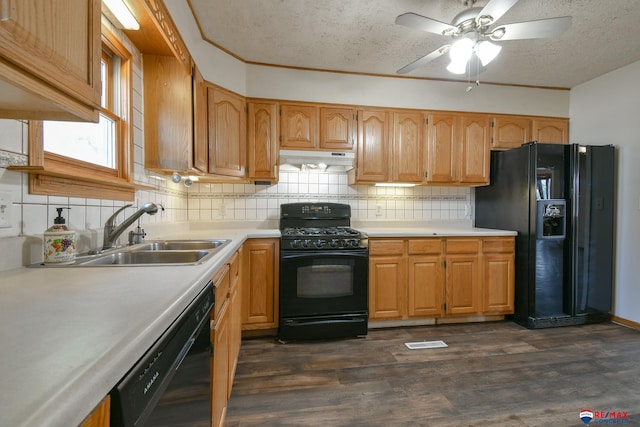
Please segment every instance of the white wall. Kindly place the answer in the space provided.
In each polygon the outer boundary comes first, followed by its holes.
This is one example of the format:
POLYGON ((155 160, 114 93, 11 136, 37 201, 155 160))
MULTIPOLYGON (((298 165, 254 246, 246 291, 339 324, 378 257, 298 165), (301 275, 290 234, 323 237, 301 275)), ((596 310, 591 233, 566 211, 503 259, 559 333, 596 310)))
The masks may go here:
POLYGON ((614 314, 619 317, 640 323, 640 264, 639 260, 640 246, 640 141, 638 129, 638 113, 640 109, 640 61, 599 77, 572 89, 570 95, 570 142, 595 145, 612 144, 618 147, 616 237, 616 257, 614 303, 614 314))

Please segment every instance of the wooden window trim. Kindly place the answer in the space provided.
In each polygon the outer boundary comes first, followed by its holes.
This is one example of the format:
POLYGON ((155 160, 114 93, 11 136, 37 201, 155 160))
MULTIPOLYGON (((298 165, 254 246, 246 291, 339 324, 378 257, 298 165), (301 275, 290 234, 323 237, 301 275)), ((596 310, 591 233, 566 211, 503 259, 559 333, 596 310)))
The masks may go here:
MULTIPOLYGON (((135 200, 135 191, 139 186, 132 183, 133 151, 133 124, 132 55, 116 37, 103 26, 102 43, 116 55, 120 57, 120 97, 118 135, 116 170, 45 151, 43 145, 42 121, 28 121, 28 149, 29 157, 28 166, 17 166, 10 169, 29 171, 29 193, 33 194, 78 197, 97 198, 131 201, 135 200)), ((111 113, 103 112, 111 117, 111 113)))

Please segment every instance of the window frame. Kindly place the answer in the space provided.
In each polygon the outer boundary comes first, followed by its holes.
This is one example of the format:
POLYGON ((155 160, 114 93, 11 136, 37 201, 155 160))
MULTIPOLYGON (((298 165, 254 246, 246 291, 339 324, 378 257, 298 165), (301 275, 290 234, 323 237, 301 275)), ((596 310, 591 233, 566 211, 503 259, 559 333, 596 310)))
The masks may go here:
MULTIPOLYGON (((113 32, 102 26, 102 53, 105 48, 120 58, 119 77, 119 97, 116 149, 115 147, 116 169, 110 168, 45 151, 43 143, 43 122, 31 120, 28 125, 29 163, 29 193, 34 194, 134 201, 136 185, 132 183, 133 157, 133 92, 132 88, 133 70, 133 56, 113 32)), ((102 113, 112 118, 113 114, 105 108, 102 113)), ((110 60, 109 65, 114 65, 110 60)))

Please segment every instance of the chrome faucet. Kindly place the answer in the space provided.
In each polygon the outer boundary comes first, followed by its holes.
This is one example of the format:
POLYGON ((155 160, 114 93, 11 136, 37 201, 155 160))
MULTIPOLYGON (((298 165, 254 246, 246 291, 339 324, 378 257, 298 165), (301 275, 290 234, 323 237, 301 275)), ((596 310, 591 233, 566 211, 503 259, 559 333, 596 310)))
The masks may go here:
POLYGON ((140 217, 144 214, 147 213, 154 216, 158 211, 159 206, 164 212, 164 207, 161 205, 157 205, 153 203, 146 203, 132 215, 126 219, 120 225, 116 226, 115 220, 119 213, 128 207, 132 206, 132 204, 128 204, 119 209, 112 215, 108 219, 105 224, 104 229, 103 250, 114 247, 114 243, 121 234, 140 217))

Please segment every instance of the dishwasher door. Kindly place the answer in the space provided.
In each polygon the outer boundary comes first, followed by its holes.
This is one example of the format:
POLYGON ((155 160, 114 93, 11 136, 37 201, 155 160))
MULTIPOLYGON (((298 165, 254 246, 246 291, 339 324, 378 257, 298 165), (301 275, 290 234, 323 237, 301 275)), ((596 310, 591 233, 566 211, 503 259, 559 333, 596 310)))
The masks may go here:
POLYGON ((214 300, 213 287, 210 283, 163 335, 155 343, 112 391, 111 427, 168 426, 210 426, 211 413, 210 380, 211 376, 210 365, 211 356, 210 329, 210 315, 214 300))

